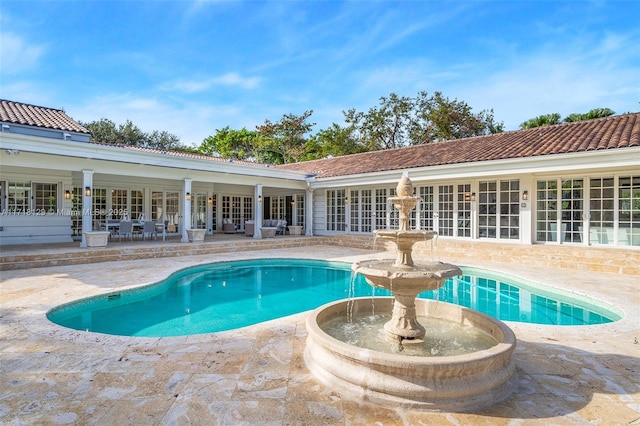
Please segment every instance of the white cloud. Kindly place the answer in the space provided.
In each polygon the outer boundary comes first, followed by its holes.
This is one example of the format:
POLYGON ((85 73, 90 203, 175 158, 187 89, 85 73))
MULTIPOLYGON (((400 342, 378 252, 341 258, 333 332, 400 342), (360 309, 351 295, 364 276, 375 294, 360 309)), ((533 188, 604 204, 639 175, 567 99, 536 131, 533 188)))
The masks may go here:
POLYGON ((6 74, 16 74, 29 69, 37 65, 39 59, 45 50, 43 46, 30 44, 21 37, 9 32, 0 33, 0 62, 2 65, 2 72, 6 74))
POLYGON ((261 80, 259 77, 244 77, 238 74, 231 72, 220 76, 198 80, 180 80, 164 84, 159 88, 166 91, 173 91, 189 93, 196 93, 206 91, 216 86, 239 87, 247 90, 256 88, 259 84, 261 80))

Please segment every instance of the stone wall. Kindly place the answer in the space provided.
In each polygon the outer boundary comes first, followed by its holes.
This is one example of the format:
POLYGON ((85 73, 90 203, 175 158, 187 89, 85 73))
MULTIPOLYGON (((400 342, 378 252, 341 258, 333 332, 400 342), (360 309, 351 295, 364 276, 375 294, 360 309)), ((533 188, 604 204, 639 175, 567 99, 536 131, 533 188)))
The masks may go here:
MULTIPOLYGON (((119 247, 117 243, 105 247, 82 249, 75 247, 66 249, 58 248, 35 250, 25 246, 25 250, 17 253, 0 253, 0 271, 6 270, 124 260, 209 254, 213 255, 212 261, 224 259, 223 253, 234 251, 257 250, 322 245, 330 245, 375 251, 394 250, 393 244, 380 241, 374 245, 373 236, 343 236, 319 237, 298 236, 265 240, 242 238, 224 241, 211 239, 204 243, 194 244, 159 242, 155 244, 137 247, 133 244, 119 247)), ((467 259, 473 263, 484 262, 510 263, 534 266, 563 268, 586 272, 591 271, 604 272, 640 276, 640 250, 636 248, 632 249, 622 249, 543 244, 527 245, 492 242, 451 240, 439 239, 434 242, 434 256, 439 260, 462 263, 467 259)), ((414 257, 417 261, 421 258, 431 259, 431 243, 419 243, 414 246, 414 257)))
MULTIPOLYGON (((433 244, 433 252, 436 258, 448 261, 458 260, 463 263, 466 258, 475 262, 487 262, 510 263, 544 267, 547 266, 559 268, 612 273, 640 276, 640 248, 611 248, 548 244, 536 244, 532 245, 510 244, 496 242, 470 241, 438 239, 433 244)), ((373 239, 367 236, 336 236, 327 238, 326 244, 374 250, 373 239)), ((431 243, 417 243, 414 247, 414 259, 431 258, 432 254, 431 243)), ((382 250, 386 246, 388 250, 394 250, 394 245, 391 243, 377 242, 375 250, 382 250)))

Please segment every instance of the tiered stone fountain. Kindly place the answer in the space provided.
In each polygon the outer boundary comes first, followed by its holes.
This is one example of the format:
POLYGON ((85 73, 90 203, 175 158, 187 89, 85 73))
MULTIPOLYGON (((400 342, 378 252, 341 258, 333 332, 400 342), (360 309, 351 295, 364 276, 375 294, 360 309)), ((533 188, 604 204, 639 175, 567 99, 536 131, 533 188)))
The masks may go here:
POLYGON ((388 289, 394 297, 357 298, 330 303, 315 310, 307 319, 308 337, 304 356, 307 366, 316 377, 345 396, 389 406, 442 411, 472 411, 491 405, 508 397, 515 386, 515 364, 511 356, 516 344, 515 335, 504 323, 480 313, 454 304, 415 298, 420 292, 439 289, 446 279, 463 273, 457 266, 440 262, 414 263, 411 252, 415 243, 432 240, 435 235, 432 231, 408 230, 409 215, 417 203, 412 184, 407 176, 403 176, 398 184, 395 197, 389 199, 399 211, 399 230, 376 230, 376 238, 393 242, 397 247, 396 260, 369 260, 355 263, 351 270, 363 275, 371 286, 388 289), (370 349, 367 345, 354 345, 341 340, 333 331, 336 327, 351 328, 355 317, 370 317, 392 310, 391 319, 384 324, 371 325, 383 329, 388 345, 395 346, 396 350, 384 352, 385 348, 370 349), (468 350, 451 355, 434 354, 434 349, 428 339, 429 322, 442 322, 462 333, 472 330, 486 346, 470 345, 468 350), (413 356, 407 356, 402 349, 406 344, 411 346, 413 356), (426 319, 427 329, 417 321, 419 317, 426 319))

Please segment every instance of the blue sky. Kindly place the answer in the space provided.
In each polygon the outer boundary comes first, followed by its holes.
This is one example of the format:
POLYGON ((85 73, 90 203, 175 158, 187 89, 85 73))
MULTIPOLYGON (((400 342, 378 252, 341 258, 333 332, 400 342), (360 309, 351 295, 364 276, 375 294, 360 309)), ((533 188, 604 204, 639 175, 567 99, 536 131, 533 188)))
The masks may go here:
POLYGON ((314 133, 335 123, 344 125, 343 111, 351 108, 366 111, 392 92, 402 96, 414 96, 420 91, 440 91, 447 97, 467 102, 475 112, 493 108, 497 121, 504 121, 507 130, 517 129, 521 122, 541 114, 557 112, 563 116, 604 106, 621 113, 640 110, 640 1, 394 1, 276 1, 21 1, 3 0, 0 4, 0 98, 64 109, 71 117, 85 122, 107 118, 119 124, 129 119, 145 131, 166 130, 179 136, 185 145, 197 144, 222 127, 254 129, 266 119, 277 121, 285 114, 313 110, 314 133))

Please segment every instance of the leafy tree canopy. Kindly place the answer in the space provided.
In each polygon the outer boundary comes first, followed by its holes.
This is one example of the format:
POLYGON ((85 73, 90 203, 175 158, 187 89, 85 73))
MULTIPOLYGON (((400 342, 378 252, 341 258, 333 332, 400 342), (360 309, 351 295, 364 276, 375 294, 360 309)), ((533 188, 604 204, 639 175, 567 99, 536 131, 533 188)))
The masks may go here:
POLYGON ((430 96, 422 90, 415 98, 399 96, 392 92, 389 97, 381 97, 379 106, 373 107, 366 113, 351 109, 345 112, 345 121, 355 129, 361 139, 361 143, 369 150, 390 149, 410 145, 414 145, 475 136, 503 131, 503 123, 497 123, 494 119, 493 110, 484 110, 477 114, 473 113, 471 107, 463 101, 451 100, 438 91, 430 96))
POLYGON ((595 108, 586 113, 573 113, 567 116, 563 121, 566 122, 575 122, 594 119, 607 117, 615 114, 615 112, 608 108, 595 108))
POLYGON ((293 114, 286 114, 277 122, 273 123, 267 119, 264 124, 256 126, 257 132, 260 137, 257 140, 257 145, 254 149, 261 154, 257 155, 264 160, 271 160, 270 162, 276 164, 283 164, 301 161, 305 157, 306 147, 306 142, 305 135, 310 132, 315 123, 307 122, 307 119, 312 115, 313 111, 309 110, 298 116, 293 114))
POLYGON ((558 113, 545 114, 530 119, 520 124, 520 129, 527 129, 552 125, 561 123, 562 122, 575 122, 606 117, 613 115, 615 112, 608 108, 595 108, 586 113, 573 113, 569 115, 561 121, 561 115, 558 113))
POLYGON ((334 122, 328 129, 322 130, 310 138, 306 145, 306 152, 304 160, 308 160, 339 156, 369 151, 367 148, 355 134, 354 126, 342 127, 334 122))
POLYGON ((241 160, 256 160, 259 155, 255 150, 259 143, 259 135, 254 131, 250 131, 245 128, 238 130, 231 129, 227 126, 222 129, 217 129, 215 134, 206 138, 198 148, 198 152, 206 155, 219 156, 226 158, 241 160))
POLYGON ((143 132, 139 127, 128 120, 123 124, 117 125, 112 121, 103 117, 101 120, 87 123, 79 123, 92 133, 91 140, 103 143, 134 146, 152 148, 162 150, 187 151, 194 152, 194 149, 186 146, 181 143, 179 137, 168 132, 155 130, 150 133, 143 132))

